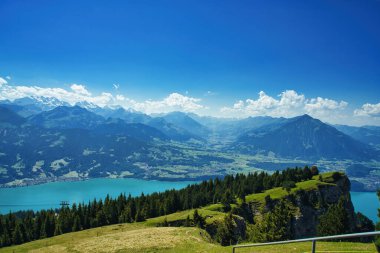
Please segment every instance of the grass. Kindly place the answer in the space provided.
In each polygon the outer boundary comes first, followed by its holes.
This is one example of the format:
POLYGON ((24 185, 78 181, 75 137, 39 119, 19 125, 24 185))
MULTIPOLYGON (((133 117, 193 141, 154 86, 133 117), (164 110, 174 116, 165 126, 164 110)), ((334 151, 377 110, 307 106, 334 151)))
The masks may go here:
MULTIPOLYGON (((22 253, 26 252, 35 253, 85 253, 89 252, 96 253, 151 253, 155 252, 181 253, 200 252, 223 253, 232 252, 232 247, 223 247, 217 244, 213 243, 206 232, 197 228, 171 227, 150 227, 148 222, 123 224, 107 226, 58 236, 51 238, 36 241, 16 246, 8 247, 0 249, 0 253, 22 253)), ((374 245, 370 243, 330 242, 317 242, 317 252, 376 252, 374 245)), ((311 243, 298 243, 296 244, 281 245, 239 249, 236 250, 237 253, 245 253, 254 251, 263 253, 270 252, 279 252, 283 253, 298 252, 310 252, 311 247, 311 243)))
MULTIPOLYGON (((16 246, 8 247, 0 249, 0 253, 21 253, 25 252, 38 253, 46 253, 50 252, 65 253, 99 252, 110 253, 137 252, 135 253, 162 252, 175 253, 206 252, 217 253, 232 252, 232 247, 223 247, 213 242, 206 231, 196 228, 174 227, 157 227, 157 225, 162 224, 166 218, 169 223, 184 220, 189 216, 192 218, 194 209, 188 210, 150 219, 144 222, 113 225, 66 234, 46 239, 39 240, 16 246)), ((370 243, 332 242, 317 242, 317 252, 376 252, 374 245, 370 243)), ((254 248, 253 252, 279 252, 283 253, 298 252, 310 252, 311 247, 311 243, 299 243, 293 244, 259 247, 254 248)), ((322 185, 333 185, 332 173, 322 173, 323 181, 319 181, 319 175, 311 180, 297 183, 295 187, 291 189, 290 194, 300 190, 312 190, 316 189, 322 185)), ((225 215, 222 211, 222 204, 213 204, 198 209, 199 213, 206 218, 206 223, 210 224, 215 221, 223 219, 225 215)), ((248 203, 254 201, 263 203, 265 200, 265 196, 270 195, 272 199, 276 199, 284 197, 289 194, 285 189, 280 187, 268 190, 262 193, 247 195, 246 200, 248 203)), ((243 248, 245 249, 237 249, 236 252, 252 252, 253 248, 243 248)))
POLYGON ((296 187, 292 188, 290 192, 288 193, 284 188, 280 187, 274 188, 266 191, 262 193, 251 194, 246 196, 246 201, 249 202, 259 202, 264 203, 265 199, 265 198, 268 194, 272 199, 279 199, 289 195, 289 193, 294 193, 300 190, 310 191, 311 190, 315 190, 320 186, 326 185, 330 185, 332 186, 336 184, 326 182, 322 182, 317 179, 313 179, 311 180, 305 181, 297 183, 296 182, 296 187))
MULTIPOLYGON (((188 216, 192 219, 193 217, 194 209, 189 209, 191 210, 187 210, 167 215, 149 219, 146 221, 146 225, 151 226, 156 226, 163 223, 166 217, 167 222, 182 221, 186 220, 187 216, 188 216)), ((207 209, 208 208, 213 208, 209 206, 205 208, 199 208, 198 211, 201 216, 206 217, 206 223, 211 223, 215 220, 222 220, 225 215, 226 214, 219 211, 215 211, 207 209)))

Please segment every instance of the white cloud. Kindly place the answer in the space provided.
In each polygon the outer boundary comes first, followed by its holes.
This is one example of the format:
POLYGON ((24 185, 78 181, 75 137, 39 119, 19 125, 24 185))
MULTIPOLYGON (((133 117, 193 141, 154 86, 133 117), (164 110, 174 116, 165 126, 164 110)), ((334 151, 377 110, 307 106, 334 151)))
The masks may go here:
POLYGON ((125 97, 122 95, 118 94, 117 96, 116 94, 116 100, 123 101, 125 100, 125 97))
POLYGON ((175 111, 195 112, 195 111, 207 108, 199 103, 201 99, 185 96, 178 93, 172 93, 163 99, 161 100, 148 100, 140 102, 126 97, 121 94, 114 95, 110 93, 104 92, 99 95, 93 95, 88 91, 84 85, 74 84, 70 85, 70 91, 62 88, 47 88, 36 86, 13 86, 7 85, 5 80, 4 85, 0 86, 0 100, 13 100, 25 97, 40 97, 55 98, 61 101, 74 105, 79 102, 88 102, 101 107, 108 106, 112 107, 118 105, 126 108, 130 108, 147 113, 159 113, 175 111))
POLYGON ((84 85, 72 84, 70 87, 75 93, 86 96, 91 96, 91 93, 86 89, 84 85))
POLYGON ((367 103, 363 105, 362 106, 360 109, 356 109, 354 112, 354 115, 359 116, 377 117, 380 117, 380 103, 376 104, 373 104, 367 103))
POLYGON ((334 100, 320 97, 307 99, 303 94, 299 94, 293 90, 286 90, 278 95, 278 98, 272 97, 268 95, 263 91, 259 91, 259 96, 256 100, 254 99, 239 100, 231 107, 222 107, 220 112, 226 116, 238 117, 257 116, 289 117, 292 117, 307 113, 313 116, 326 119, 330 117, 334 114, 346 108, 348 104, 344 101, 339 102, 334 100))
POLYGON ((3 79, 5 78, 0 77, 0 86, 4 85, 8 83, 7 80, 3 79))
POLYGON ((6 79, 11 80, 11 77, 9 75, 5 77, 6 79))
POLYGON ((277 96, 273 97, 260 90, 257 98, 249 98, 245 100, 238 100, 230 106, 219 108, 209 108, 203 104, 201 99, 189 96, 188 94, 172 93, 161 99, 137 101, 122 94, 113 94, 105 92, 98 94, 92 94, 84 85, 76 84, 70 85, 68 89, 58 88, 48 88, 36 86, 9 85, 6 79, 0 77, 0 100, 13 100, 25 97, 37 97, 55 98, 61 101, 74 105, 81 102, 86 102, 94 104, 101 107, 110 106, 110 107, 121 106, 127 109, 130 108, 150 114, 153 113, 165 113, 173 111, 195 112, 202 115, 208 115, 212 114, 219 117, 231 117, 240 118, 252 116, 293 117, 307 113, 324 121, 332 123, 348 124, 352 123, 356 125, 373 124, 380 125, 380 104, 365 104, 353 112, 347 110, 348 103, 344 101, 339 101, 328 98, 317 97, 309 98, 293 90, 287 90, 282 92, 277 96), (361 117, 353 117, 353 114, 361 117))
POLYGON ((84 101, 88 102, 93 103, 99 106, 106 106, 114 101, 112 94, 108 93, 102 93, 98 96, 94 96, 82 85, 74 84, 70 86, 70 90, 59 88, 47 88, 36 86, 16 86, 4 85, 0 87, 0 100, 4 100, 7 99, 12 101, 16 99, 27 97, 40 97, 55 98, 73 105, 79 102, 83 102, 84 101))
POLYGON ((193 112, 202 109, 207 108, 198 103, 202 100, 201 99, 185 96, 181 94, 177 93, 172 93, 162 100, 149 100, 142 102, 136 102, 130 99, 129 101, 134 109, 146 112, 147 113, 154 113, 165 112, 178 111, 193 112))
POLYGON ((337 102, 337 101, 325 98, 317 97, 318 98, 313 98, 308 101, 305 105, 305 109, 307 113, 314 115, 319 116, 325 115, 327 113, 331 113, 332 111, 341 110, 347 107, 348 103, 344 101, 337 102))

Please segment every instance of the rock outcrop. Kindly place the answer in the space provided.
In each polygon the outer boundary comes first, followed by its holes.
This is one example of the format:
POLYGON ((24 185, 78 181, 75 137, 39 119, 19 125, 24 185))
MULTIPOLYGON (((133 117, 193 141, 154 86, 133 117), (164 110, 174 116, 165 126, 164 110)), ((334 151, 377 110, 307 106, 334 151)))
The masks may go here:
MULTIPOLYGON (((299 209, 299 216, 296 216, 292 221, 292 226, 294 229, 294 238, 303 238, 315 236, 317 235, 317 228, 319 217, 327 212, 329 205, 338 203, 340 198, 344 196, 345 202, 344 200, 345 209, 347 214, 351 233, 355 230, 356 219, 353 205, 350 196, 350 180, 345 176, 340 176, 342 177, 335 182, 335 185, 325 185, 319 186, 317 190, 307 191, 301 191, 296 194, 294 200, 295 204, 299 209)), ((330 225, 334 227, 334 224, 330 225)))

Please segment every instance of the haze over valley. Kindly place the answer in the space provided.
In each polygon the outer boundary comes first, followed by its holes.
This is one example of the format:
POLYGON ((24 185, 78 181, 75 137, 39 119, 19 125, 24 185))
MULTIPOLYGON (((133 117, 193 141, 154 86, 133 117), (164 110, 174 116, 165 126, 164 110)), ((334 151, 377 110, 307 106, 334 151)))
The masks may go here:
POLYGON ((357 127, 327 124, 306 114, 290 118, 262 117, 251 117, 240 119, 200 116, 194 113, 175 112, 149 115, 133 110, 128 110, 121 107, 100 107, 93 104, 79 104, 72 106, 58 100, 53 101, 43 97, 28 97, 0 103, 1 117, 1 176, 0 181, 2 186, 19 186, 61 180, 77 180, 102 177, 127 177, 164 180, 198 180, 223 176, 228 174, 243 173, 254 171, 274 171, 297 166, 316 165, 323 171, 338 170, 345 171, 353 181, 354 190, 374 190, 379 187, 380 163, 380 127, 371 126, 357 127))

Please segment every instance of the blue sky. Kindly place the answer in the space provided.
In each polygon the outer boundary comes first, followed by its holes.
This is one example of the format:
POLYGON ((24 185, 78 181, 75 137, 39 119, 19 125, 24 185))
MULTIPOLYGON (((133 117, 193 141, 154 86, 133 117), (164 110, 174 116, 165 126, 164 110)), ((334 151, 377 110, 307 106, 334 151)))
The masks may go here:
MULTIPOLYGON (((374 0, 296 1, 247 1, 53 1, 33 1, 1 0, 0 5, 0 75, 4 80, 7 75, 7 86, 36 86, 44 88, 61 88, 70 90, 73 83, 85 86, 93 94, 110 93, 143 103, 148 100, 161 101, 175 93, 194 99, 193 103, 200 103, 204 114, 219 114, 223 107, 233 108, 241 99, 248 107, 261 106, 246 100, 259 100, 259 91, 264 91, 266 95, 276 100, 280 100, 279 94, 288 90, 304 95, 309 104, 317 104, 318 97, 337 102, 336 106, 342 109, 352 124, 379 123, 380 109, 380 1, 374 0), (360 108, 365 112, 359 120, 351 115, 360 108), (369 108, 361 108, 365 104, 369 104, 369 108), (118 90, 114 88, 113 84, 118 84, 118 90)), ((252 109, 244 115, 256 115, 266 111, 252 109)), ((278 112, 267 115, 283 115, 278 112)), ((231 117, 237 112, 229 111, 231 117)))

